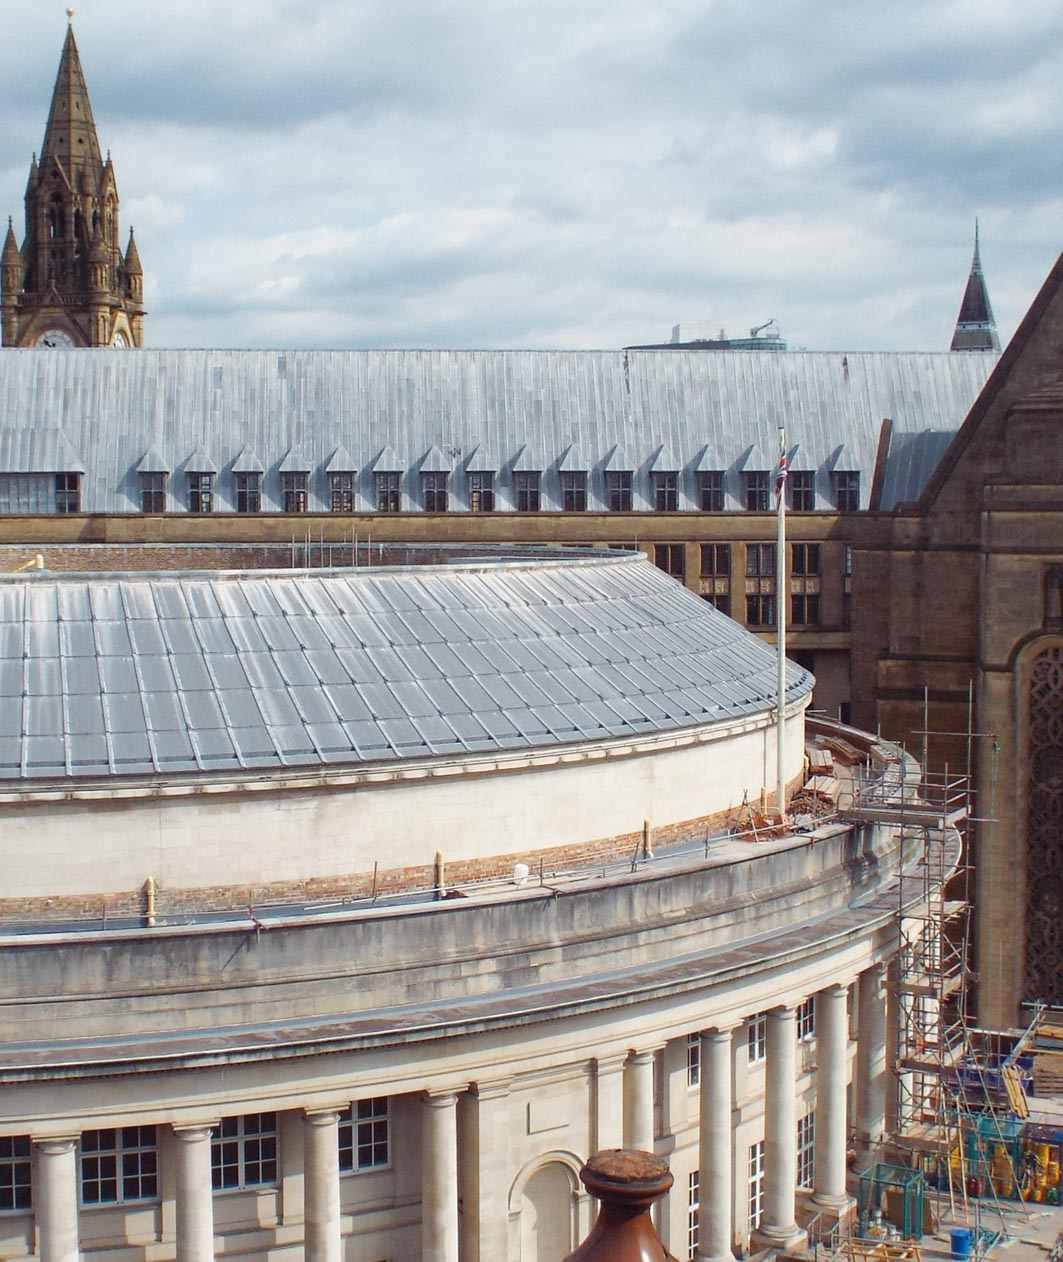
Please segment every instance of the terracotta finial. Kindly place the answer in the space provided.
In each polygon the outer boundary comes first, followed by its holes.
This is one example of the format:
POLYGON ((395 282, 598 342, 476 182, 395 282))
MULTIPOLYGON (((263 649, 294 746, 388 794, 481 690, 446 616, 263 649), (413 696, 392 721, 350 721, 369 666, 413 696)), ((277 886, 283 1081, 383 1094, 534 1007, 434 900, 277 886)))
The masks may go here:
POLYGON ((673 1182, 673 1177, 664 1161, 649 1153, 636 1150, 611 1149, 602 1151, 589 1159, 580 1172, 580 1178, 589 1193, 600 1201, 599 1216, 586 1240, 566 1258, 564 1262, 676 1262, 658 1238, 649 1213, 650 1207, 667 1193, 673 1182))

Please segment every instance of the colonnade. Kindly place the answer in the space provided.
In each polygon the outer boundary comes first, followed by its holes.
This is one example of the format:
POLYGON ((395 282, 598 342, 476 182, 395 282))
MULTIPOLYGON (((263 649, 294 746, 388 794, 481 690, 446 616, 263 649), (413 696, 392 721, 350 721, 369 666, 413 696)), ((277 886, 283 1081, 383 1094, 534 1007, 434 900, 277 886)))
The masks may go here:
MULTIPOLYGON (((698 1262, 730 1262, 735 1233, 733 1040, 737 1025, 726 1025, 700 1032, 698 1262)), ((796 1090, 798 1066, 797 1004, 784 1004, 768 1010, 765 1074, 765 1155, 763 1213, 758 1234, 761 1242, 784 1246, 800 1237, 796 1219, 796 1090)), ((847 1100, 849 1024, 847 986, 831 985, 816 994, 816 1103, 814 1204, 837 1211, 846 1206, 847 1100)), ((461 1188, 458 1159, 457 1090, 424 1093, 422 1107, 422 1255, 424 1262, 459 1262, 459 1197, 480 1189, 461 1188)), ((595 1148, 625 1146, 654 1149, 654 1059, 657 1046, 650 1045, 595 1062, 595 1148)), ((340 1108, 310 1108, 303 1113, 305 1262, 342 1262, 339 1143, 340 1108)), ((213 1262, 215 1250, 211 1150, 212 1120, 173 1126, 176 1257, 179 1262, 213 1262)), ((36 1139, 35 1209, 41 1262, 79 1262, 77 1136, 36 1139)), ((885 1127, 885 1006, 882 968, 863 973, 858 981, 855 1127, 860 1161, 869 1161, 885 1127)))

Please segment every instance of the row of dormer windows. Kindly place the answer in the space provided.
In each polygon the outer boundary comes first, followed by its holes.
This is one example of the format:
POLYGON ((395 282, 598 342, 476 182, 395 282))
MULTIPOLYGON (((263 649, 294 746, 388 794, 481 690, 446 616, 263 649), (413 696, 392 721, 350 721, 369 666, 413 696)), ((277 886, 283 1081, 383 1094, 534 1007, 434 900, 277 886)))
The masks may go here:
MULTIPOLYGON (((491 472, 467 472, 464 505, 470 512, 487 513, 505 507, 518 512, 538 512, 550 506, 563 512, 585 512, 592 507, 588 471, 558 471, 550 504, 544 490, 544 475, 536 471, 513 471, 507 502, 503 502, 497 475, 491 472)), ((450 512, 454 506, 453 476, 445 471, 423 471, 416 475, 376 470, 371 476, 370 511, 396 514, 404 509, 404 480, 407 497, 420 496, 406 505, 434 513, 450 512)), ((178 489, 166 472, 139 473, 140 507, 146 513, 165 513, 178 489)), ((231 473, 231 505, 238 514, 263 512, 263 474, 258 472, 231 473)), ((210 513, 217 507, 217 476, 212 472, 185 473, 185 504, 190 513, 210 513)), ((605 471, 600 506, 610 512, 634 511, 633 476, 630 471, 605 471)), ((311 512, 310 472, 279 473, 280 506, 285 513, 311 512)), ((328 473, 326 507, 334 513, 358 512, 358 475, 352 472, 328 473)), ((750 511, 768 512, 776 506, 769 471, 743 471, 741 506, 750 511)), ((698 471, 693 505, 697 511, 722 512, 727 507, 723 471, 698 471)), ((650 512, 680 512, 680 473, 654 472, 650 474, 650 512)), ((859 471, 833 471, 831 476, 832 510, 852 513, 859 508, 860 476, 859 471)), ((792 472, 787 481, 787 504, 793 511, 813 511, 817 508, 814 473, 792 472)), ((58 506, 56 511, 77 511, 58 506)))

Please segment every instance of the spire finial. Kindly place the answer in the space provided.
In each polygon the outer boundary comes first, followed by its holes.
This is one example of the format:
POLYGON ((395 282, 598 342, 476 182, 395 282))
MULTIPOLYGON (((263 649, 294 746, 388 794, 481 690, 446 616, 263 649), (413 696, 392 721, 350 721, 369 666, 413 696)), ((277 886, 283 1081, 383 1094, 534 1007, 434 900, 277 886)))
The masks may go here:
POLYGON ((66 14, 68 18, 68 23, 72 24, 73 17, 75 12, 74 8, 68 6, 66 9, 66 14))

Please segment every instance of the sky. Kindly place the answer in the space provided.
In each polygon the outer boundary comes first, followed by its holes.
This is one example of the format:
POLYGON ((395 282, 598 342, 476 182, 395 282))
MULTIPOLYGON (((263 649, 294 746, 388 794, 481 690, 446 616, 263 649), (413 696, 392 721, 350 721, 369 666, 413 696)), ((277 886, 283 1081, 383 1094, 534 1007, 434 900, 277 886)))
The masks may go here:
MULTIPOLYGON (((133 224, 145 273, 146 343, 153 346, 609 348, 668 339, 674 323, 697 324, 738 336, 774 317, 790 347, 817 350, 947 350, 970 265, 975 216, 980 219, 983 266, 1002 341, 1010 337, 1063 245, 1063 6, 1056 0, 771 0, 151 0, 81 0, 73 20, 102 147, 113 152, 124 231, 133 224)), ((0 213, 12 214, 21 240, 23 195, 31 153, 40 146, 67 20, 60 0, 4 0, 0 76, 0 213)))

